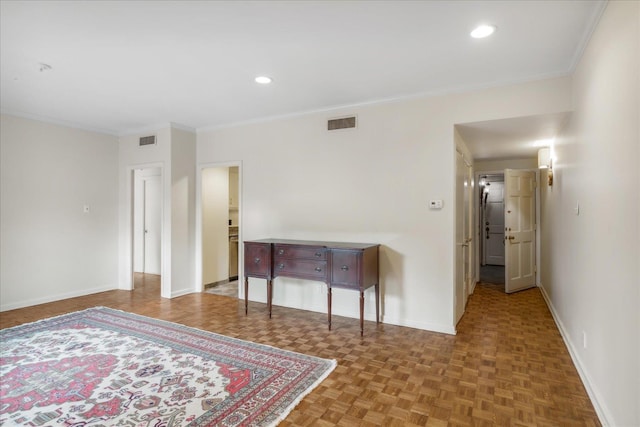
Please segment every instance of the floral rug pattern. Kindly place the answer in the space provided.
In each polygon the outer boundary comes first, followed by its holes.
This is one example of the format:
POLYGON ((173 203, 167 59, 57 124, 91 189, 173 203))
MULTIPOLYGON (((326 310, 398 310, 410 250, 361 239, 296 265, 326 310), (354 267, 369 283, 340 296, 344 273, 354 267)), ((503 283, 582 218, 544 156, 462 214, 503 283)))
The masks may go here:
POLYGON ((51 426, 184 426, 260 426, 275 425, 287 415, 297 403, 335 368, 335 361, 317 358, 231 338, 171 323, 106 308, 99 307, 0 331, 0 425, 51 426))

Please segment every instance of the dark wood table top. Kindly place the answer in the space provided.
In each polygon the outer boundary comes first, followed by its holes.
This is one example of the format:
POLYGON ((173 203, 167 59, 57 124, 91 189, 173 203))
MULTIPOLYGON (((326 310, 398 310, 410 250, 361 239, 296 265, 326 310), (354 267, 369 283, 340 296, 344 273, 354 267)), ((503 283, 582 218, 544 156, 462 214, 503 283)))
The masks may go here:
POLYGON ((296 245, 315 246, 339 249, 357 249, 361 250, 373 247, 380 246, 379 244, 364 243, 344 242, 313 241, 307 240, 279 239, 268 238, 270 239, 250 240, 244 242, 247 243, 254 243, 277 244, 287 244, 296 245))

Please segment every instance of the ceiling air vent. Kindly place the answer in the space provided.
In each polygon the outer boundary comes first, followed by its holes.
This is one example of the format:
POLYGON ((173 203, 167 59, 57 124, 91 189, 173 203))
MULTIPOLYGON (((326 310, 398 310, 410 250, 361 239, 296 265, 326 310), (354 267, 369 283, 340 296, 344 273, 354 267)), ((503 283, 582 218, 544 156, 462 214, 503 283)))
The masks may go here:
POLYGON ((349 116, 351 117, 346 117, 331 119, 328 120, 328 131, 343 129, 348 129, 356 127, 356 116, 349 116))
POLYGON ((142 147, 156 145, 156 137, 157 136, 153 135, 152 136, 148 136, 142 137, 139 138, 139 147, 142 147))

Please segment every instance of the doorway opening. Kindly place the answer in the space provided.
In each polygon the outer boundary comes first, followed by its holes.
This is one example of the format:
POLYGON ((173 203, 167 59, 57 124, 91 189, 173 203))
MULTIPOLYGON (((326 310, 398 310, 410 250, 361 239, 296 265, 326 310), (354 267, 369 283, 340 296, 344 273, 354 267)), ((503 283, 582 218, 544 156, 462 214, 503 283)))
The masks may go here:
POLYGON ((161 255, 162 251, 162 170, 159 166, 133 169, 132 214, 133 218, 132 231, 132 289, 140 289, 149 290, 161 287, 162 259, 161 255))
POLYGON ((240 169, 238 165, 225 165, 203 168, 201 175, 201 269, 202 273, 201 282, 202 289, 208 293, 238 297, 238 283, 240 256, 239 247, 241 226, 240 221, 240 169))
POLYGON ((478 221, 477 234, 479 238, 477 262, 480 282, 494 285, 506 293, 510 293, 536 286, 538 280, 537 263, 539 256, 537 241, 539 237, 538 220, 539 209, 537 191, 537 171, 533 169, 507 169, 502 171, 488 172, 478 172, 476 176, 478 181, 476 221, 478 221))
POLYGON ((477 176, 479 204, 478 209, 478 221, 479 227, 478 234, 480 236, 479 253, 480 264, 479 277, 480 282, 505 285, 505 236, 504 213, 504 172, 495 173, 482 173, 477 176))

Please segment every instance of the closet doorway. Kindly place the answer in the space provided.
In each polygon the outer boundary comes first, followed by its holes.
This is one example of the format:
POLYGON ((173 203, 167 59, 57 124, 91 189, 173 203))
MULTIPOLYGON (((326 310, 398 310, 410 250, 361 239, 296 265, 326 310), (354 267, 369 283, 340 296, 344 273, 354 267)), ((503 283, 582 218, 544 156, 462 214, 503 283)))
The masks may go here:
POLYGON ((201 253, 202 289, 207 292, 232 296, 238 296, 238 288, 237 283, 239 271, 240 256, 239 252, 240 230, 240 167, 235 165, 228 166, 215 166, 203 168, 201 175, 201 253))
POLYGON ((135 290, 136 284, 145 283, 151 280, 156 283, 160 283, 160 278, 162 269, 161 258, 162 236, 162 169, 159 167, 139 168, 133 171, 133 267, 134 279, 132 285, 135 290))

